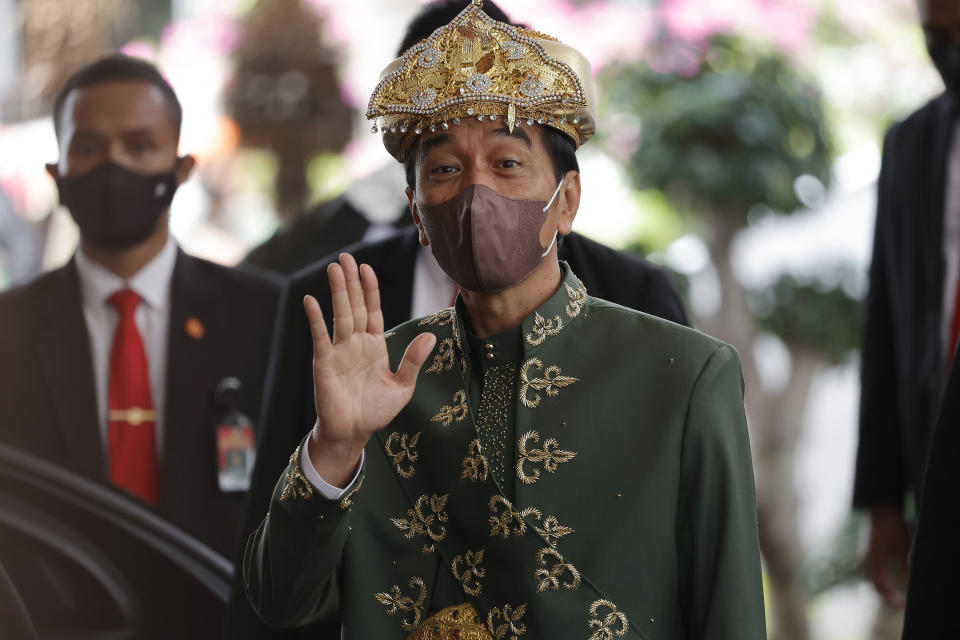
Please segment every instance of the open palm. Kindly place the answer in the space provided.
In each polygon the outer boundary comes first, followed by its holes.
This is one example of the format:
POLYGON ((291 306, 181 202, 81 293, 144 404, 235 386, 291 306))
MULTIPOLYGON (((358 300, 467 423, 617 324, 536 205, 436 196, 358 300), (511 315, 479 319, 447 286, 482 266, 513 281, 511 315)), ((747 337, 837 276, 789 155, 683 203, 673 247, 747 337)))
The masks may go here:
POLYGON ((334 314, 334 333, 332 342, 317 301, 309 295, 303 300, 313 337, 314 360, 313 364, 315 401, 318 418, 311 438, 310 459, 322 477, 334 485, 347 478, 355 467, 361 451, 373 433, 387 425, 411 399, 419 371, 434 346, 436 337, 429 333, 419 335, 409 345, 396 373, 391 372, 385 337, 376 276, 369 264, 358 267, 352 255, 344 253, 328 269, 334 314))

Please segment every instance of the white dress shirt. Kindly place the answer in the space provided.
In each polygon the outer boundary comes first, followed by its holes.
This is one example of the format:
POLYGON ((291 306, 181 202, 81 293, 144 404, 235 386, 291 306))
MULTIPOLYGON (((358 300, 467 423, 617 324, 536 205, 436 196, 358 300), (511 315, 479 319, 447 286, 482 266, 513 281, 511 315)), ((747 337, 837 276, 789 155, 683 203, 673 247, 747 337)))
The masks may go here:
MULTIPOLYGON (((415 264, 411 308, 412 318, 420 317, 429 315, 450 305, 457 290, 456 285, 437 264, 428 247, 418 246, 415 264)), ((301 452, 301 468, 308 481, 328 500, 338 500, 352 488, 358 478, 364 462, 363 454, 352 481, 343 490, 326 482, 316 471, 309 459, 308 448, 304 447, 301 452)))
POLYGON ((148 363, 151 393, 155 415, 155 430, 158 460, 162 457, 163 443, 168 333, 170 318, 170 300, 171 282, 177 254, 177 246, 171 237, 158 255, 127 281, 91 260, 79 247, 74 257, 79 277, 83 312, 89 336, 95 383, 101 440, 104 452, 108 456, 108 404, 110 357, 119 317, 117 310, 108 300, 119 289, 130 288, 143 299, 136 310, 134 319, 143 341, 148 363))
MULTIPOLYGON (((944 200, 943 239, 944 272, 943 283, 943 299, 941 325, 941 337, 945 355, 954 351, 956 345, 951 344, 952 324, 955 312, 958 280, 960 276, 960 143, 960 124, 955 125, 947 167, 944 200)), ((943 363, 945 367, 949 358, 944 357, 943 363)))

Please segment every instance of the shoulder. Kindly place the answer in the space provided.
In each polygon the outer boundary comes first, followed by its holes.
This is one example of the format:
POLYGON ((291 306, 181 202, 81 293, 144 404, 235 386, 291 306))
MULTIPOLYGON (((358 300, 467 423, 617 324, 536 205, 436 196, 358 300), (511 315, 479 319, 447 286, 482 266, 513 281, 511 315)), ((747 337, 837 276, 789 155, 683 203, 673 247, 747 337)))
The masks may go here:
POLYGON ((30 309, 54 301, 62 295, 65 287, 71 286, 71 275, 73 286, 78 286, 75 275, 75 269, 69 264, 44 273, 0 293, 0 320, 11 319, 11 314, 17 311, 30 309))
POLYGON ((889 153, 901 152, 906 145, 917 144, 926 145, 929 141, 929 137, 934 132, 941 119, 952 114, 952 97, 945 93, 936 97, 906 117, 890 127, 885 137, 884 146, 885 151, 889 153))
POLYGON ((640 346, 653 344, 657 350, 685 355, 684 361, 704 364, 719 351, 730 351, 737 357, 735 349, 721 340, 684 325, 591 296, 587 309, 587 326, 591 326, 601 339, 609 340, 611 336, 615 336, 617 342, 633 335, 640 346))
POLYGON ((284 279, 279 275, 251 265, 242 265, 231 267, 218 264, 182 252, 178 255, 174 278, 179 277, 185 284, 232 295, 241 295, 258 299, 278 299, 284 285, 284 279))

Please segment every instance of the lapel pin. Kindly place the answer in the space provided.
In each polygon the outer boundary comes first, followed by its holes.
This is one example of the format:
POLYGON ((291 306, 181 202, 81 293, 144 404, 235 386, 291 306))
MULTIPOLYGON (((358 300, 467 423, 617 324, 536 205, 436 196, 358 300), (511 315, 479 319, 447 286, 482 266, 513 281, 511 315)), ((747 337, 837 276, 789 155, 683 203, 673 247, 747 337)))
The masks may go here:
POLYGON ((205 334, 205 328, 202 322, 197 317, 190 317, 185 322, 184 328, 187 335, 194 340, 199 340, 203 338, 205 334))

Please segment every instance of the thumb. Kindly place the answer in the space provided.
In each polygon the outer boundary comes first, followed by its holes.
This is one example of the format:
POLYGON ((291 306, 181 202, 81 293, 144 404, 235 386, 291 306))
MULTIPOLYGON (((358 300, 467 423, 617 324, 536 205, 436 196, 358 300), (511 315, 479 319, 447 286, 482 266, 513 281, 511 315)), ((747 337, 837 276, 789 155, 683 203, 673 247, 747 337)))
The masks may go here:
POLYGON ((408 346, 402 359, 396 374, 396 378, 401 385, 411 387, 415 385, 419 371, 436 344, 436 336, 431 333, 421 333, 408 346))

